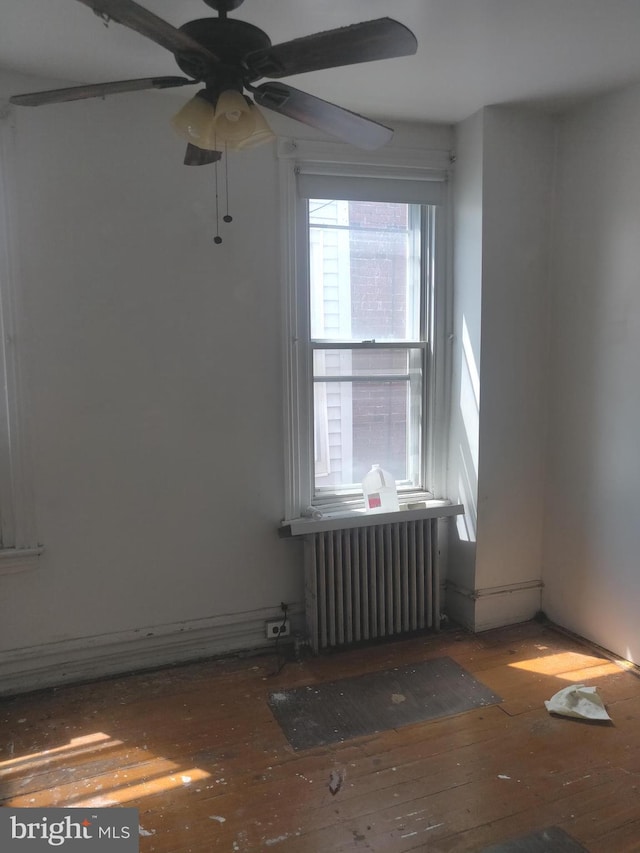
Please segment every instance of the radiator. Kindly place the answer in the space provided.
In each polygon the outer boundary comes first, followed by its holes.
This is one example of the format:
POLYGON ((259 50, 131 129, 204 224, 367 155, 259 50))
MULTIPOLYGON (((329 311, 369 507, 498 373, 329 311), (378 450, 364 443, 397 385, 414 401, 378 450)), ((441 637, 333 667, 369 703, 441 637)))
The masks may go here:
POLYGON ((438 518, 313 533, 305 536, 305 608, 311 647, 316 652, 324 648, 406 633, 428 628, 439 629, 440 617, 440 579, 437 532, 438 518))

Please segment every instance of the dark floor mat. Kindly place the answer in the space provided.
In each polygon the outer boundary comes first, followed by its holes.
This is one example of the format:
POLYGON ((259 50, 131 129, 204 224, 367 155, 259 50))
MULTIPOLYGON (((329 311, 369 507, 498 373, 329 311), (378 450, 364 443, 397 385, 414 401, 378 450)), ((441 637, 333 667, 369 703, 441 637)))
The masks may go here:
POLYGON ((443 657, 385 671, 371 673, 351 678, 293 689, 272 692, 269 697, 269 705, 291 745, 297 750, 329 744, 410 724, 456 714, 478 707, 498 703, 501 699, 451 659, 443 657))
POLYGON ((485 848, 479 853, 588 853, 587 850, 559 827, 551 827, 514 840, 485 848))

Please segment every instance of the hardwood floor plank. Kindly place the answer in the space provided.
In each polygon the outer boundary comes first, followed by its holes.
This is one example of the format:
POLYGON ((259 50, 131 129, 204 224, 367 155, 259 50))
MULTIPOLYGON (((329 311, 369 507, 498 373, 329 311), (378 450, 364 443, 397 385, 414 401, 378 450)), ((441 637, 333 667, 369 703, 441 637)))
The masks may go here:
POLYGON ((593 853, 640 851, 640 679, 598 651, 545 625, 528 623, 475 636, 456 630, 291 662, 274 678, 275 657, 209 661, 17 697, 0 702, 0 803, 6 806, 124 805, 138 807, 145 834, 140 839, 141 853, 211 853, 215 851, 274 851, 285 853, 324 853, 344 851, 467 853, 553 825, 560 826, 593 853), (327 746, 294 752, 267 705, 269 692, 402 666, 448 655, 503 699, 502 703, 441 719, 413 724, 327 746), (612 717, 613 724, 591 724, 549 715, 543 701, 569 682, 595 684, 612 717), (332 795, 329 784, 331 776, 338 790, 332 795))

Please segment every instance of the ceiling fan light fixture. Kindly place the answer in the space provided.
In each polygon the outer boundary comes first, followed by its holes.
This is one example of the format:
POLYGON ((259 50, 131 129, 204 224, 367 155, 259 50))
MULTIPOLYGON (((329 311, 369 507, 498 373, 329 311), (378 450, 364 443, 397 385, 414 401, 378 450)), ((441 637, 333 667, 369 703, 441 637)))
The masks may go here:
POLYGON ((229 143, 239 142, 250 137, 254 131, 256 122, 255 111, 252 106, 240 91, 232 89, 224 90, 219 96, 215 108, 215 130, 218 140, 229 143))
POLYGON ((206 94, 206 90, 202 90, 187 102, 171 119, 171 124, 178 133, 191 144, 206 150, 216 150, 216 119, 215 108, 206 94))
POLYGON ((262 144, 275 140, 276 136, 271 129, 260 109, 251 102, 250 107, 251 114, 254 116, 255 124, 254 129, 250 136, 240 140, 230 147, 240 150, 250 149, 262 144))

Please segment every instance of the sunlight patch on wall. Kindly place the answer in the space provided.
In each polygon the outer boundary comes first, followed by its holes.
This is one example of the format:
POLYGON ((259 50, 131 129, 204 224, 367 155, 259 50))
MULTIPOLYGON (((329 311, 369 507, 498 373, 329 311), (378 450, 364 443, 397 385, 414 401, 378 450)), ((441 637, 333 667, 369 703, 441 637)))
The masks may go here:
POLYGON ((466 320, 463 316, 462 329, 462 360, 460 382, 460 398, 459 402, 460 422, 458 457, 458 494, 465 507, 465 514, 456 518, 459 537, 461 541, 475 542, 476 538, 479 437, 479 416, 480 382, 478 369, 466 320))

